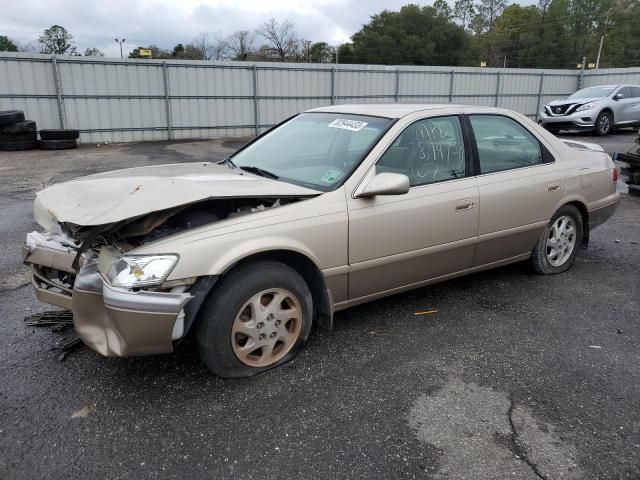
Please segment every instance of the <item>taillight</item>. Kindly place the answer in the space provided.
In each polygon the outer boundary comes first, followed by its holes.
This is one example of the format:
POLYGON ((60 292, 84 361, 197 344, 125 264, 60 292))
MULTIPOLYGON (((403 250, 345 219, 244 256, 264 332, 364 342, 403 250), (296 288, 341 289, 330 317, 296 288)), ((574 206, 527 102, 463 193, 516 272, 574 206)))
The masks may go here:
POLYGON ((613 182, 617 182, 618 178, 618 173, 616 168, 614 167, 612 170, 612 180, 613 182))

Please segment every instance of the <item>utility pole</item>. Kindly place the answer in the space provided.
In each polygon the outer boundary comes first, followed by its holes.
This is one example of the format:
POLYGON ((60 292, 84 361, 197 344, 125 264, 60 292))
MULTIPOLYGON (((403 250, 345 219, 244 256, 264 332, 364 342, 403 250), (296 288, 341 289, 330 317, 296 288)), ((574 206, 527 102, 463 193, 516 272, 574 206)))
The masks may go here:
POLYGON ((123 57, 123 51, 122 44, 127 40, 123 38, 121 39, 115 38, 115 42, 118 43, 120 48, 120 53, 122 59, 123 57))
POLYGON ((600 41, 598 53, 595 67, 596 71, 599 67, 600 60, 603 47, 604 40, 609 17, 609 12, 607 12, 603 30, 600 41))

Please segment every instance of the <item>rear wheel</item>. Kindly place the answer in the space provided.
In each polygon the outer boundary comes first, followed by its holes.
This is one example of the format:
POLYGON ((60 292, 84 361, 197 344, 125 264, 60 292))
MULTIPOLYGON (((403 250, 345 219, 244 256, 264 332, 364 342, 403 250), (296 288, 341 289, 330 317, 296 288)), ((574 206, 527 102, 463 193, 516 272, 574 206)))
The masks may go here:
POLYGON ((612 131, 613 127, 613 115, 607 111, 602 111, 598 116, 596 120, 595 131, 597 135, 602 136, 606 136, 612 131))
POLYGON ((532 261, 534 270, 540 274, 556 274, 568 270, 573 264, 582 241, 583 231, 583 219, 578 209, 572 205, 565 205, 556 212, 543 232, 538 243, 532 253, 532 261))
POLYGON ((196 332, 196 339, 201 358, 213 373, 226 378, 234 378, 251 376, 289 361, 300 351, 309 334, 312 321, 312 297, 306 282, 296 271, 281 263, 267 261, 240 266, 224 276, 204 303, 199 314, 196 332))

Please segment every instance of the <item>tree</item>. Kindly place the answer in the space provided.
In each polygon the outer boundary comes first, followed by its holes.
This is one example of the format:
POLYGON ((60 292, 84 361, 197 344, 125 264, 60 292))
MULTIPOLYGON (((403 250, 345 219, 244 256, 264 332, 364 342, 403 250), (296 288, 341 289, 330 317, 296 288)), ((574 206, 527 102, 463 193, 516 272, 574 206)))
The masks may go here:
POLYGON ((434 10, 440 15, 441 15, 447 19, 452 19, 452 10, 447 1, 445 0, 435 0, 433 6, 434 10))
POLYGON ((384 11, 371 17, 371 21, 352 36, 354 62, 359 63, 421 65, 459 65, 465 56, 469 43, 467 33, 458 25, 441 17, 433 7, 422 7, 410 4, 401 8, 399 12, 384 11))
POLYGON ((313 63, 331 63, 333 60, 333 52, 330 46, 325 42, 317 42, 309 45, 309 61, 313 63))
POLYGON ((473 0, 456 0, 455 5, 454 3, 453 17, 459 21, 463 29, 465 30, 467 29, 474 14, 475 10, 473 0))
POLYGON ((482 32, 487 32, 494 28, 496 19, 502 12, 506 6, 507 0, 480 0, 476 7, 477 17, 476 21, 478 27, 482 28, 482 32))
POLYGON ((235 32, 227 38, 227 43, 230 53, 234 60, 247 60, 248 55, 252 52, 255 40, 255 36, 252 32, 245 30, 241 30, 235 32))
POLYGON ((349 43, 345 43, 337 47, 336 52, 336 63, 342 63, 347 64, 354 63, 354 57, 353 44, 349 43))
POLYGON ((10 39, 6 36, 0 36, 0 51, 17 52, 18 48, 16 44, 10 39))
POLYGON ((178 57, 183 56, 184 52, 184 47, 182 43, 178 43, 173 49, 172 52, 172 56, 174 57, 178 57))
POLYGON ((76 48, 73 44, 73 36, 63 27, 58 25, 54 25, 45 30, 39 37, 38 41, 43 47, 42 49, 43 53, 61 55, 72 55, 76 54, 76 48))
POLYGON ((273 51, 279 58, 283 62, 297 50, 297 35, 295 29, 295 25, 291 22, 287 20, 280 22, 271 18, 258 28, 257 32, 267 43, 266 45, 273 50, 273 51))
POLYGON ((84 53, 85 56, 94 56, 103 57, 104 55, 104 53, 97 48, 93 47, 94 48, 87 48, 84 53))

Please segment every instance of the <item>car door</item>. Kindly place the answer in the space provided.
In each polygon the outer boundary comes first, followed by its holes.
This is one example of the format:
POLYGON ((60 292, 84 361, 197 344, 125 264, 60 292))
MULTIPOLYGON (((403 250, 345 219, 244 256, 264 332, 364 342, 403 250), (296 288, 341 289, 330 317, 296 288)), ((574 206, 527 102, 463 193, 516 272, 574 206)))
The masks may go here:
POLYGON ((636 120, 634 110, 634 106, 640 99, 634 99, 632 95, 632 91, 630 87, 626 86, 619 89, 617 93, 613 97, 617 107, 614 116, 614 123, 617 125, 625 124, 634 122, 636 120), (621 94, 623 95, 623 97, 616 99, 616 95, 621 94))
POLYGON ((472 265, 478 225, 478 189, 475 178, 470 175, 470 146, 463 133, 463 126, 458 115, 419 119, 405 128, 375 164, 375 173, 392 172, 407 175, 410 181, 409 193, 401 195, 378 196, 371 198, 348 198, 349 228, 349 298, 353 300, 417 285, 428 280, 468 269, 472 265))
POLYGON ((557 169, 552 155, 540 140, 521 124, 511 117, 500 115, 477 114, 468 116, 475 143, 480 203, 478 237, 474 266, 488 265, 529 255, 563 195, 566 185, 566 175, 557 169))
POLYGON ((640 86, 632 86, 630 88, 633 101, 631 107, 631 114, 630 116, 632 121, 637 124, 640 124, 640 86))

